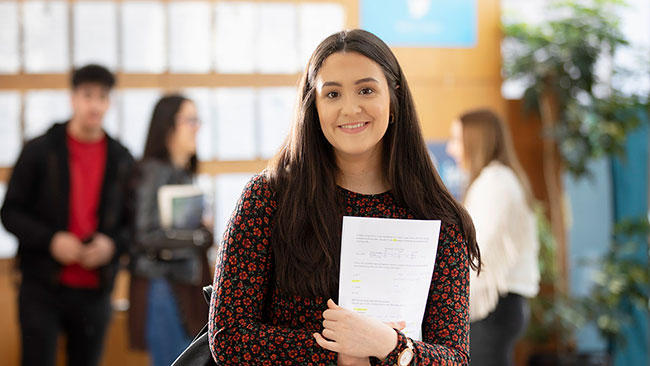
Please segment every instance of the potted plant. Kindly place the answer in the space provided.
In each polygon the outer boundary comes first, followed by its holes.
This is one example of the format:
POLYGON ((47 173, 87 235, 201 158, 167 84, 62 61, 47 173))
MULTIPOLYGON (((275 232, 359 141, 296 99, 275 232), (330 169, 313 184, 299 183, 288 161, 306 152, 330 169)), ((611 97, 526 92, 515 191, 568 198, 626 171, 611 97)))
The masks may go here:
POLYGON ((608 345, 625 345, 626 340, 621 331, 623 326, 631 322, 630 310, 635 309, 647 313, 650 309, 650 266, 648 265, 650 257, 650 248, 648 244, 648 238, 650 234, 650 225, 647 217, 630 220, 623 220, 615 226, 613 242, 608 251, 597 263, 597 269, 593 275, 594 283, 588 296, 576 300, 585 319, 594 321, 601 335, 608 340, 608 345))
POLYGON ((577 310, 573 300, 557 288, 558 280, 560 276, 556 258, 557 247, 550 228, 550 224, 542 205, 537 204, 536 211, 538 234, 540 245, 539 256, 540 280, 540 291, 538 295, 529 301, 530 309, 530 321, 525 337, 528 342, 536 345, 534 352, 529 358, 528 362, 529 366, 562 366, 573 365, 575 357, 574 352, 575 346, 573 339, 576 330, 586 322, 584 314, 577 310))
MULTIPOLYGON (((527 86, 523 96, 526 111, 539 113, 545 132, 543 165, 545 184, 548 195, 547 211, 551 224, 540 221, 540 266, 542 270, 541 293, 531 304, 531 327, 527 339, 547 346, 542 347, 550 351, 546 361, 543 356, 538 358, 538 365, 600 364, 601 360, 576 360, 572 339, 573 331, 590 319, 600 322, 610 340, 617 323, 610 321, 615 314, 613 308, 603 305, 614 300, 605 295, 606 288, 596 283, 593 296, 588 299, 573 299, 568 296, 564 237, 566 233, 563 205, 564 199, 562 181, 564 172, 569 172, 575 177, 589 176, 588 164, 592 159, 623 154, 626 136, 640 125, 643 113, 648 113, 648 96, 626 95, 614 87, 612 81, 621 71, 612 69, 608 77, 601 81, 596 74, 596 64, 601 58, 612 59, 617 48, 628 44, 621 33, 615 13, 616 8, 623 6, 622 1, 612 0, 558 1, 549 8, 548 13, 555 15, 553 20, 534 26, 522 23, 504 25, 504 74, 507 79, 524 80, 527 86)), ((614 276, 614 271, 623 270, 620 256, 613 254, 622 248, 614 243, 601 264, 612 271, 599 277, 605 286, 620 282, 620 275, 614 276)), ((626 291, 620 296, 629 296, 626 291)))

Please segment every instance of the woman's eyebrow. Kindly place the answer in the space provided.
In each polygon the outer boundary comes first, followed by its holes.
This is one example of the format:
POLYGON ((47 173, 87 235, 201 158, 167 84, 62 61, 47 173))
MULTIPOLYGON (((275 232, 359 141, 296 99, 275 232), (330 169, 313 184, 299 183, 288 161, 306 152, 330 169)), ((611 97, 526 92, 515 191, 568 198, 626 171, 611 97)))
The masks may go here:
POLYGON ((330 81, 324 83, 323 82, 322 87, 334 86, 337 86, 342 87, 342 84, 338 82, 330 81))
MULTIPOLYGON (((360 79, 355 82, 355 86, 356 85, 363 83, 368 82, 380 83, 375 78, 371 77, 367 77, 367 78, 360 79)), ((342 87, 342 84, 338 82, 333 81, 329 81, 322 84, 322 87, 335 86, 342 87)))
POLYGON ((367 77, 356 81, 355 84, 356 85, 367 82, 369 82, 380 83, 376 79, 371 77, 367 77))

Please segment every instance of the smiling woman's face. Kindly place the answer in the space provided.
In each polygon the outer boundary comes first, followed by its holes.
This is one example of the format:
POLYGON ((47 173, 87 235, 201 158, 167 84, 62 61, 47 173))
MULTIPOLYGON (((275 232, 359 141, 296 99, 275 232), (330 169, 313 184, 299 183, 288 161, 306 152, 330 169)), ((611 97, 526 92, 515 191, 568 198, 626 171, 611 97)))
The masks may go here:
POLYGON ((390 98, 388 84, 380 66, 370 59, 356 52, 345 53, 339 52, 331 55, 325 60, 316 78, 316 106, 322 131, 329 143, 333 146, 335 154, 339 157, 344 156, 350 157, 368 155, 381 151, 382 146, 381 142, 389 124, 390 108, 390 98))

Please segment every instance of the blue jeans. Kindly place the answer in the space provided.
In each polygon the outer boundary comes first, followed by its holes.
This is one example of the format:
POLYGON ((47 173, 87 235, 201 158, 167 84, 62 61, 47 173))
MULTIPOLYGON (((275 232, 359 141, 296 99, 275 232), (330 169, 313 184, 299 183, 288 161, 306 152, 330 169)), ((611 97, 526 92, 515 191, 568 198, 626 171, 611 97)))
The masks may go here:
POLYGON ((149 288, 148 305, 146 323, 146 340, 152 366, 170 366, 180 354, 190 343, 192 339, 188 335, 182 323, 174 293, 167 280, 160 278, 151 278, 149 288))

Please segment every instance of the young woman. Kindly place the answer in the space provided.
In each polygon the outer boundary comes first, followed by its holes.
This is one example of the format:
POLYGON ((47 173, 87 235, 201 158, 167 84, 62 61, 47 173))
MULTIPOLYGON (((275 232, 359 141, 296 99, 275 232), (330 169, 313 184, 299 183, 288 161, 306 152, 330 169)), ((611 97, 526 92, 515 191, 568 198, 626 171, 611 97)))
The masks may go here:
POLYGON ((312 56, 301 82, 297 111, 290 134, 284 145, 264 172, 252 178, 245 188, 224 235, 217 261, 209 324, 209 339, 214 358, 220 365, 442 365, 467 365, 469 360, 468 321, 469 267, 480 262, 471 219, 444 187, 431 162, 424 143, 409 87, 397 60, 386 44, 372 34, 361 29, 332 34, 319 45, 312 56), (399 324, 386 324, 337 306, 342 219, 343 215, 410 219, 439 219, 443 222, 422 330, 423 341, 412 341, 397 329, 399 324))
POLYGON ((526 299, 537 295, 539 285, 538 250, 539 246, 535 219, 532 207, 533 199, 529 183, 514 153, 511 138, 505 126, 495 114, 488 110, 475 110, 464 114, 452 124, 452 138, 446 150, 469 175, 469 187, 465 196, 464 203, 474 222, 484 268, 481 273, 472 272, 470 280, 470 351, 473 365, 512 365, 514 344, 526 329, 528 313, 526 299))
POLYGON ((210 281, 206 250, 213 242, 211 232, 204 227, 170 229, 161 227, 159 216, 157 193, 162 185, 192 184, 196 169, 196 136, 199 126, 196 107, 192 101, 176 94, 161 98, 154 109, 142 161, 139 167, 139 181, 136 188, 135 243, 131 260, 132 278, 130 295, 131 301, 129 321, 132 347, 149 350, 152 366, 170 365, 190 342, 192 336, 202 328, 208 313, 208 308, 200 295, 202 285, 210 281))

